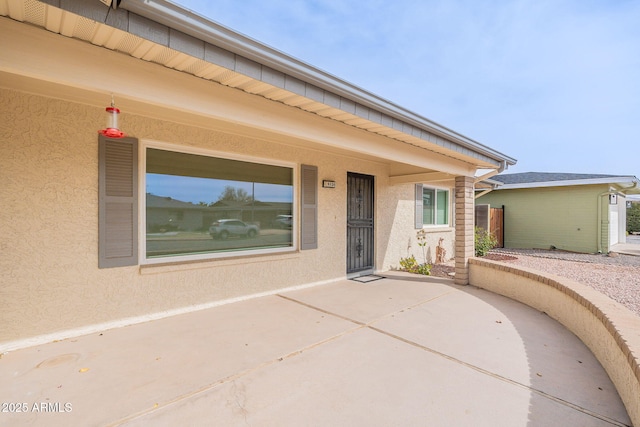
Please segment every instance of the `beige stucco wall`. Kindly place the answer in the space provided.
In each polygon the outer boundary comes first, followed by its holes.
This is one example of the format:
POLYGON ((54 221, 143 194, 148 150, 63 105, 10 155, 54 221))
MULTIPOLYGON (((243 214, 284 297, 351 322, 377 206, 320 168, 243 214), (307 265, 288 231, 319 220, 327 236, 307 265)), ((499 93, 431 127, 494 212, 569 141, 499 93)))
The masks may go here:
POLYGON ((567 279, 505 264, 472 257, 470 261, 470 284, 510 298, 528 305, 547 314, 559 322, 581 339, 606 370, 624 403, 634 425, 640 425, 640 334, 640 318, 625 307, 592 288, 567 279))
MULTIPOLYGON (((97 130, 103 126, 103 109, 0 88, 2 127, 0 138, 0 177, 3 187, 0 197, 0 248, 0 302, 0 345, 81 328, 107 326, 116 322, 138 321, 145 316, 160 316, 171 310, 180 310, 294 286, 313 284, 344 278, 346 274, 346 176, 348 171, 374 175, 376 179, 376 269, 383 270, 396 266, 400 256, 406 256, 408 241, 415 238, 413 215, 412 184, 388 186, 388 167, 386 163, 327 153, 316 149, 292 148, 285 138, 279 143, 122 113, 121 126, 130 135, 143 139, 302 164, 318 165, 319 179, 336 180, 336 189, 319 188, 319 248, 315 250, 170 265, 98 269, 98 165, 97 130)), ((417 246, 414 242, 412 248, 418 258, 417 246)))
MULTIPOLYGON (((381 260, 379 264, 385 270, 400 269, 399 259, 413 256, 419 262, 434 263, 436 259, 436 249, 440 238, 444 238, 442 245, 446 251, 446 260, 452 259, 454 255, 454 227, 424 227, 426 244, 423 249, 419 244, 417 234, 419 230, 414 228, 415 220, 415 194, 414 185, 403 184, 389 187, 390 196, 390 203, 378 203, 378 243, 380 248, 379 253, 381 260)), ((449 212, 454 212, 450 205, 449 212)), ((450 200, 454 194, 451 190, 450 200)), ((450 220, 453 225, 453 215, 450 220)))

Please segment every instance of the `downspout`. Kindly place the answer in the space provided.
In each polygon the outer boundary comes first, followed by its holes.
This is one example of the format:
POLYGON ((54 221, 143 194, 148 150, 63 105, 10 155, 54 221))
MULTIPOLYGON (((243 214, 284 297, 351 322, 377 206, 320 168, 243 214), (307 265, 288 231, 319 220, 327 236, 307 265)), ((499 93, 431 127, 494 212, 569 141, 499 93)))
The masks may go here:
POLYGON ((631 186, 622 188, 617 192, 620 192, 626 195, 627 195, 628 190, 634 190, 639 188, 640 182, 640 181, 636 181, 631 186))
POLYGON ((492 185, 491 188, 486 189, 481 192, 476 194, 473 199, 477 199, 488 193, 492 192, 496 187, 496 185, 492 185))
POLYGON ((628 190, 638 189, 640 182, 635 181, 631 186, 623 188, 617 191, 610 190, 602 193, 598 195, 598 201, 597 215, 598 219, 597 238, 597 245, 598 253, 603 253, 602 248, 602 199, 605 195, 609 195, 618 193, 622 193, 626 195, 628 190))
POLYGON ((477 183, 490 178, 496 175, 501 173, 505 170, 507 169, 507 163, 504 159, 501 163, 499 168, 479 177, 475 178, 474 184, 478 184, 477 183))
MULTIPOLYGON (((483 181, 503 172, 503 171, 507 169, 507 162, 503 160, 499 168, 479 177, 475 178, 474 182, 474 186, 479 182, 483 181)), ((491 187, 475 195, 474 199, 477 199, 482 196, 489 193, 495 189, 498 185, 492 185, 491 187)))
POLYGON ((609 191, 598 194, 597 201, 597 241, 597 249, 598 253, 603 254, 602 247, 602 197, 613 193, 610 189, 609 191))

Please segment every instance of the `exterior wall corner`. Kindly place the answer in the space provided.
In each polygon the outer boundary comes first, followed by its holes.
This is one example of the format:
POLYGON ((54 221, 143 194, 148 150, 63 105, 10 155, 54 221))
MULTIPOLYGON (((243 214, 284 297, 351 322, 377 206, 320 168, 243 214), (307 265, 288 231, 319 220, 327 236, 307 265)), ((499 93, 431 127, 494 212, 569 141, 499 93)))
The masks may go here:
POLYGON ((474 208, 474 177, 458 176, 455 179, 455 240, 455 283, 461 285, 467 285, 469 282, 469 258, 473 257, 474 253, 474 224, 473 220, 474 208))

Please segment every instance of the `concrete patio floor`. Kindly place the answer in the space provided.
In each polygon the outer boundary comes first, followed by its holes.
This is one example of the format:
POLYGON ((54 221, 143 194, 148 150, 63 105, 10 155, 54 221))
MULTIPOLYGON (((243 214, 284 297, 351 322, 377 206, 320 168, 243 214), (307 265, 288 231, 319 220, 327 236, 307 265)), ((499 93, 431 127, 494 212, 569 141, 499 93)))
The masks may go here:
POLYGON ((629 255, 640 256, 640 236, 627 236, 627 243, 620 243, 612 246, 611 249, 612 252, 629 255))
POLYGON ((571 333, 543 313, 503 297, 476 288, 456 286, 449 280, 390 273, 387 278, 366 283, 347 281, 243 301, 214 308, 7 353, 0 360, 0 425, 15 426, 353 426, 623 426, 632 424, 612 383, 588 349, 571 333))

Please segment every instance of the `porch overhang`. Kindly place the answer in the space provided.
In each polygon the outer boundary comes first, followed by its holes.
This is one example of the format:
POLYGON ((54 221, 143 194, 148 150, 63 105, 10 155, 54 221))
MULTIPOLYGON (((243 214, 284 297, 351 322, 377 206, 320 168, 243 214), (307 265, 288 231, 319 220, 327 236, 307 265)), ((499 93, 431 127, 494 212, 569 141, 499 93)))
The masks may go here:
POLYGON ((284 134, 291 145, 302 144, 327 151, 388 163, 391 182, 453 182, 454 176, 473 176, 478 169, 494 169, 515 164, 515 160, 483 145, 350 84, 166 1, 124 1, 119 5, 128 9, 113 10, 101 3, 45 1, 15 2, 0 0, 0 15, 4 15, 2 29, 0 69, 3 86, 102 107, 113 93, 123 111, 280 142, 284 134), (322 135, 308 133, 309 125, 323 127, 322 135), (53 57, 49 54, 54 44, 62 54, 53 57), (20 48, 28 43, 29 50, 20 48))

